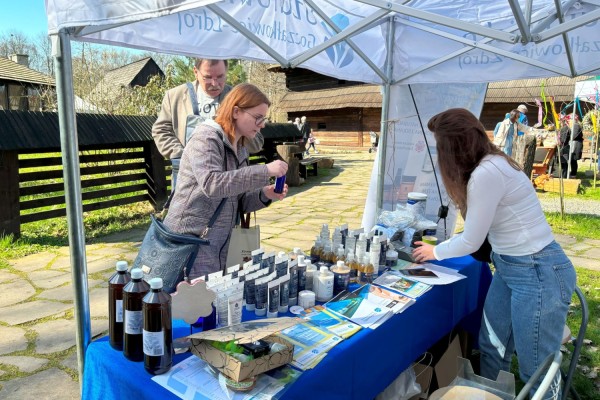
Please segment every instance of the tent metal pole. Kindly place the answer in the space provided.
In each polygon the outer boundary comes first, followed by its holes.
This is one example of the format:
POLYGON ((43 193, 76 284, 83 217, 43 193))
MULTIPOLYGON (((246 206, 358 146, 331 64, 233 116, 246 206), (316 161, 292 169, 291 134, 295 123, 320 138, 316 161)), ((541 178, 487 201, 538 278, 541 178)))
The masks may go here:
MULTIPOLYGON (((350 47, 354 50, 377 75, 384 81, 387 79, 383 71, 376 65, 370 59, 350 38, 347 38, 346 41, 350 47)), ((341 29, 323 12, 323 10, 316 5, 313 0, 304 0, 323 20, 331 29, 337 33, 341 33, 341 29)))
POLYGON ((491 28, 474 23, 457 20, 457 19, 403 5, 385 0, 356 0, 356 1, 374 6, 383 9, 387 9, 398 13, 404 15, 424 20, 435 24, 449 27, 487 37, 500 41, 508 43, 516 43, 519 37, 515 34, 491 28))
POLYGON ((53 55, 56 74, 56 82, 61 149, 64 172, 64 179, 69 247, 74 295, 74 302, 76 325, 76 338, 78 367, 80 390, 82 390, 85 353, 91 339, 91 328, 85 248, 85 237, 83 223, 83 210, 81 194, 80 172, 76 120, 74 108, 74 93, 72 77, 72 66, 70 34, 67 30, 61 29, 57 36, 53 36, 53 55))
MULTIPOLYGON (((400 82, 413 76, 430 68, 432 68, 440 64, 472 50, 472 47, 465 47, 465 48, 457 50, 427 64, 421 66, 411 71, 399 76, 397 76, 393 83, 400 82)), ((477 43, 483 44, 487 44, 494 39, 489 38, 485 38, 477 43)), ((513 25, 506 31, 511 32, 517 31, 519 26, 513 25)), ((534 22, 542 18, 538 17, 534 22)), ((432 31, 431 33, 436 33, 432 31)))
POLYGON ((393 50, 395 33, 395 17, 391 16, 389 19, 389 26, 387 40, 387 46, 386 71, 387 79, 384 83, 383 88, 383 97, 381 117, 381 130, 378 147, 378 153, 379 161, 377 177, 376 216, 380 213, 383 208, 383 197, 385 177, 386 152, 388 131, 388 125, 390 102, 391 83, 393 78, 393 58, 394 54, 393 50))
POLYGON ((519 4, 516 0, 508 0, 509 4, 511 8, 516 22, 519 28, 521 35, 521 43, 526 44, 531 40, 531 35, 529 25, 523 13, 519 4))
MULTIPOLYGON (((541 21, 536 22, 536 25, 531 27, 532 39, 537 40, 540 38, 535 35, 549 27, 553 22, 557 20, 556 9, 550 5, 545 8, 537 12, 536 15, 544 15, 544 18, 541 19, 541 21)), ((563 4, 563 10, 569 10, 574 4, 581 0, 569 0, 563 4)))
POLYGON ((562 34, 576 29, 582 26, 593 22, 600 19, 600 9, 597 9, 578 17, 571 20, 566 21, 544 31, 537 34, 537 37, 534 36, 534 42, 542 42, 549 39, 562 34))
POLYGON ((391 12, 387 10, 378 10, 362 20, 347 28, 343 31, 334 35, 326 41, 303 52, 290 60, 290 66, 293 68, 299 65, 325 50, 326 49, 346 39, 362 32, 364 28, 373 23, 377 23, 382 18, 391 12))
MULTIPOLYGON (((576 76, 575 66, 574 65, 572 51, 568 37, 566 31, 562 36, 565 47, 565 51, 571 73, 571 78, 576 76)), ((560 0, 555 0, 555 4, 557 12, 559 22, 562 24, 564 21, 563 13, 561 7, 560 0)))
POLYGON ((477 48, 511 59, 522 62, 526 64, 531 65, 562 75, 568 76, 571 72, 564 68, 549 64, 541 61, 537 61, 521 55, 486 44, 484 41, 478 42, 433 28, 421 24, 406 20, 402 20, 402 24, 408 26, 446 38, 466 45, 471 47, 469 50, 477 48))
POLYGON ((237 30, 245 37, 264 51, 282 66, 285 67, 289 67, 289 63, 287 59, 278 53, 255 35, 247 28, 241 24, 234 18, 215 4, 206 5, 206 8, 213 12, 235 28, 237 30))

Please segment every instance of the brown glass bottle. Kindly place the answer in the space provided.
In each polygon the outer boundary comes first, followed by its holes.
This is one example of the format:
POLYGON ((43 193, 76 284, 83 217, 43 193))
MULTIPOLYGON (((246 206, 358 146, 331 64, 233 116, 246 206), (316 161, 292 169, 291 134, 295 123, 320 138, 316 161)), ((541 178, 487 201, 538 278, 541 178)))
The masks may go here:
POLYGON ((144 368, 151 374, 156 375, 165 373, 172 367, 172 350, 173 352, 172 340, 171 296, 162 290, 163 283, 161 278, 154 278, 150 280, 151 291, 146 294, 143 300, 143 315, 144 319, 143 334, 144 368))
POLYGON ((144 359, 142 329, 143 331, 143 299, 150 289, 149 285, 143 279, 143 273, 141 269, 136 268, 131 271, 131 280, 123 289, 124 323, 124 336, 123 352, 125 357, 132 361, 141 361, 144 359))
POLYGON ((112 347, 118 350, 123 350, 123 288, 131 279, 130 275, 128 271, 128 266, 126 261, 118 261, 116 264, 116 273, 112 275, 108 282, 109 298, 109 342, 112 347))

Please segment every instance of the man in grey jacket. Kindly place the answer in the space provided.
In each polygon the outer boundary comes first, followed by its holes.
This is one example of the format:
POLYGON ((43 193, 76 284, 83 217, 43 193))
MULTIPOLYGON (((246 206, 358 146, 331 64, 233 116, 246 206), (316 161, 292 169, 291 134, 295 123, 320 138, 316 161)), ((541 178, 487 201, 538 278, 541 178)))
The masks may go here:
MULTIPOLYGON (((214 117, 218 108, 226 94, 231 90, 231 86, 226 84, 227 70, 227 60, 197 59, 194 68, 194 74, 196 79, 192 84, 195 93, 191 93, 187 83, 168 90, 165 94, 158 117, 152 128, 152 135, 157 146, 162 155, 171 160, 173 167, 172 187, 175 187, 176 178, 179 167, 179 163, 186 141, 186 121, 188 116, 194 114, 193 110, 192 97, 196 97, 199 112, 197 122, 214 117)), ((263 136, 259 133, 254 139, 246 144, 250 153, 256 153, 261 150, 264 142, 263 136)))

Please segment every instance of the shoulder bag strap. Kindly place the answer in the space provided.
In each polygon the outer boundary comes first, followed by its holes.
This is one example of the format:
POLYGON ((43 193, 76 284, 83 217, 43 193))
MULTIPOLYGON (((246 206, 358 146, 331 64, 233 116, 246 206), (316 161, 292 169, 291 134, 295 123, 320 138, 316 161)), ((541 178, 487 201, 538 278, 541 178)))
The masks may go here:
MULTIPOLYGON (((208 225, 206 227, 200 236, 201 239, 205 239, 209 231, 212 227, 216 221, 222 210, 227 200, 227 198, 223 198, 219 204, 215 212, 209 221, 208 225)), ((223 161, 224 167, 224 171, 228 171, 227 164, 227 156, 224 142, 223 141, 224 159, 223 157, 224 163, 223 161)))
POLYGON ((192 83, 187 81, 187 85, 189 93, 190 98, 192 103, 192 107, 194 115, 199 115, 198 101, 197 98, 196 92, 192 83))

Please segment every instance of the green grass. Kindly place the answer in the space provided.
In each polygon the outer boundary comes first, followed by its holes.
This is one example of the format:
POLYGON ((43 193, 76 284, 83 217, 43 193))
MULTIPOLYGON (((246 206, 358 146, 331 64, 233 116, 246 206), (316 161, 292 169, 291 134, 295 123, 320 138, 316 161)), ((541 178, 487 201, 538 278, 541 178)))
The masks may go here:
MULTIPOLYGON (((0 269, 8 267, 8 259, 19 258, 31 254, 52 249, 56 247, 68 245, 68 233, 66 217, 61 217, 21 225, 21 237, 16 241, 12 235, 0 237, 0 269)), ((149 215, 153 209, 148 203, 137 203, 133 204, 110 208, 85 213, 83 222, 86 242, 90 243, 101 241, 101 238, 110 234, 126 231, 135 228, 146 228, 149 224, 149 215)))
MULTIPOLYGON (((589 367, 592 371, 594 367, 599 374, 600 360, 600 351, 598 347, 600 343, 600 321, 598 317, 598 311, 600 307, 600 274, 596 271, 577 268, 578 285, 582 291, 586 299, 590 313, 590 317, 586 333, 585 338, 591 340, 592 344, 583 346, 579 361, 579 365, 589 367)), ((596 385, 599 381, 599 378, 592 379, 584 375, 581 370, 577 370, 574 377, 573 384, 581 399, 600 400, 600 391, 596 385)), ((574 296, 570 314, 567 320, 567 324, 572 332, 573 336, 577 335, 581 321, 582 309, 577 297, 578 296, 574 296)), ((567 371, 567 363, 570 362, 570 356, 565 356, 565 361, 563 364, 563 370, 567 371)), ((572 352, 574 346, 568 345, 568 349, 572 352)))
POLYGON ((549 224, 552 228, 553 232, 575 237, 579 239, 600 239, 600 219, 598 216, 583 214, 566 214, 563 219, 560 213, 553 212, 549 213, 545 213, 549 224))

